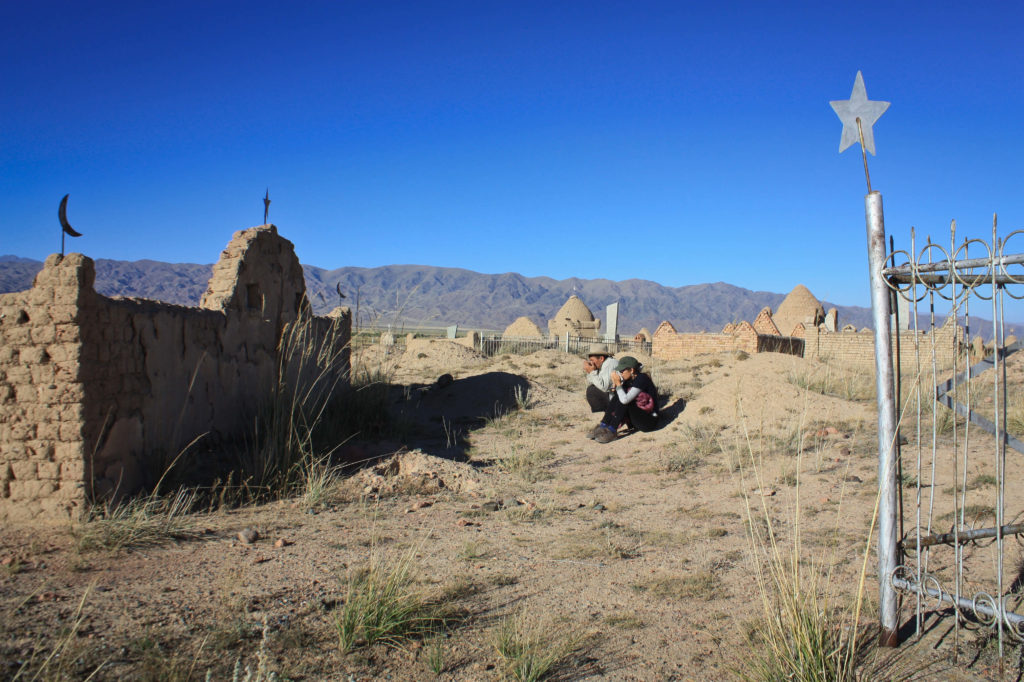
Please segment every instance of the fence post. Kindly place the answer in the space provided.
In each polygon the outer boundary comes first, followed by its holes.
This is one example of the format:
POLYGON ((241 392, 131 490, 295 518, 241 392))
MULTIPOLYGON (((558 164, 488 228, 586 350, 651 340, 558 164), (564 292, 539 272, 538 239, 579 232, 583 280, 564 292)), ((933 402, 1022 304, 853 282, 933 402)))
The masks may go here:
POLYGON ((876 366, 876 394, 878 413, 878 440, 879 454, 878 565, 880 608, 880 644, 887 646, 898 646, 898 604, 896 591, 890 580, 899 563, 897 536, 896 426, 894 367, 890 327, 890 291, 882 273, 886 259, 885 231, 882 198, 878 191, 870 191, 865 198, 865 204, 876 366))

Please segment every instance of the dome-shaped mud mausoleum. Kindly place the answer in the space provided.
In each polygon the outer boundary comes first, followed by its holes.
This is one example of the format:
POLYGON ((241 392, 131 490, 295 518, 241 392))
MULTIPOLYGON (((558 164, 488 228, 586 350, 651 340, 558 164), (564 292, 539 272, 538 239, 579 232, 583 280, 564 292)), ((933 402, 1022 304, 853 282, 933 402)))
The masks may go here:
POLYGON ((522 316, 518 318, 504 330, 503 337, 508 338, 532 338, 543 339, 543 334, 540 328, 527 316, 522 316))
POLYGON ((798 324, 802 324, 805 329, 813 329, 824 321, 825 311, 820 303, 804 285, 798 284, 786 297, 771 317, 779 333, 784 336, 792 336, 798 324))
POLYGON ((548 323, 549 334, 558 339, 567 332, 572 335, 587 338, 597 338, 600 325, 600 320, 595 319, 592 313, 579 297, 573 294, 552 318, 548 323))

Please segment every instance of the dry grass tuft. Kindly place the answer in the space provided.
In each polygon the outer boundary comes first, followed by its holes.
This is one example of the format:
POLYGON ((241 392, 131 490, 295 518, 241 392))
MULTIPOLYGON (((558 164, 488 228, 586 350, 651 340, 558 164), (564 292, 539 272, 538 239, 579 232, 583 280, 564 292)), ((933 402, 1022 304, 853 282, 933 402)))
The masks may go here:
POLYGON ((565 633, 564 626, 529 619, 523 611, 502 621, 493 634, 492 641, 500 659, 502 672, 507 678, 521 682, 535 682, 552 676, 567 665, 572 655, 579 647, 583 640, 583 636, 572 632, 565 633))
POLYGON ((699 599, 710 601, 726 595, 717 572, 710 569, 704 569, 681 575, 669 574, 662 574, 648 581, 635 585, 636 590, 648 592, 656 597, 678 600, 699 599))
POLYGON ((195 492, 182 489, 172 496, 164 497, 155 493, 116 504, 110 503, 91 510, 86 521, 72 529, 77 541, 76 546, 79 551, 102 550, 115 550, 133 547, 155 546, 176 540, 202 537, 203 532, 197 529, 195 516, 191 514, 195 499, 195 492))
MULTIPOLYGON (((802 448, 796 447, 793 469, 786 476, 796 488, 792 524, 792 546, 787 551, 781 546, 776 530, 776 524, 762 496, 759 513, 754 512, 746 495, 750 549, 756 582, 762 603, 762 613, 750 631, 751 653, 736 672, 741 679, 767 682, 782 679, 839 682, 856 680, 858 667, 862 662, 864 638, 858 627, 860 610, 863 605, 869 543, 866 544, 858 591, 852 603, 840 604, 834 590, 831 573, 835 558, 809 558, 804 556, 801 540, 800 474, 803 463, 802 448)), ((759 489, 765 488, 762 473, 750 447, 750 469, 759 489)), ((830 543, 833 551, 840 543, 830 543)))
POLYGON ((787 378, 789 382, 805 390, 850 401, 869 401, 874 399, 876 395, 875 380, 873 374, 848 370, 834 367, 831 362, 788 374, 787 378))
POLYGON ((379 642, 395 646, 409 640, 422 638, 445 628, 448 618, 444 609, 415 587, 412 577, 415 548, 390 563, 374 555, 367 569, 349 574, 345 602, 334 622, 341 651, 346 653, 363 646, 370 646, 379 642))

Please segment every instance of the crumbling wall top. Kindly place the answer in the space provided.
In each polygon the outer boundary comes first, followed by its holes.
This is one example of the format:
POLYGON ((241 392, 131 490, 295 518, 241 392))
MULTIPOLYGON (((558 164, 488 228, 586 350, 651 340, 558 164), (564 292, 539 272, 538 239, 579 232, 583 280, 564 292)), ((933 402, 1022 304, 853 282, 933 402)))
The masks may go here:
POLYGON ((278 235, 276 226, 268 224, 236 232, 222 253, 200 303, 201 308, 223 311, 248 312, 265 320, 277 322, 278 328, 293 320, 306 302, 303 270, 290 241, 278 235))

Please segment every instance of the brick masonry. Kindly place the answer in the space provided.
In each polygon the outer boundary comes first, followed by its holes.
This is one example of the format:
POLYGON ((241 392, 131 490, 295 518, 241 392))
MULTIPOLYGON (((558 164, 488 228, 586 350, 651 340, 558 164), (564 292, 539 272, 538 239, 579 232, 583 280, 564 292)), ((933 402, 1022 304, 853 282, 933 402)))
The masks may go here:
POLYGON ((728 325, 722 333, 678 333, 669 322, 664 322, 654 331, 652 343, 652 356, 657 359, 668 360, 697 355, 742 350, 749 353, 756 353, 758 349, 758 334, 750 323, 744 321, 738 324, 728 325))
MULTIPOLYGON (((870 370, 875 366, 874 334, 871 330, 830 332, 824 324, 805 329, 804 324, 797 324, 792 337, 755 331, 755 325, 766 331, 770 331, 771 318, 762 311, 753 325, 746 322, 726 325, 721 333, 678 333, 670 323, 662 322, 653 335, 653 357, 664 360, 671 360, 703 354, 737 351, 754 352, 781 352, 870 370)), ((901 373, 916 374, 915 343, 919 344, 920 354, 926 364, 930 365, 933 342, 937 364, 941 368, 952 367, 954 358, 963 358, 966 349, 964 331, 950 316, 943 325, 930 332, 917 335, 912 330, 899 332, 901 373)), ((892 338, 896 342, 896 331, 892 338)))
MULTIPOLYGON (((914 375, 917 371, 915 349, 916 343, 923 365, 930 367, 933 342, 937 366, 942 369, 951 367, 955 358, 962 362, 966 349, 964 330, 950 315, 943 325, 928 333, 909 330, 899 332, 901 373, 914 375)), ((875 363, 874 332, 870 330, 830 332, 823 325, 803 332, 805 343, 804 357, 811 357, 848 366, 873 368, 875 363)), ((897 341, 897 333, 893 332, 893 344, 897 341)))
MULTIPOLYGON (((276 379, 281 332, 306 309, 305 282, 291 242, 279 236, 273 224, 237 232, 221 256, 199 308, 191 308, 142 299, 108 298, 95 293, 93 260, 80 254, 50 255, 29 291, 0 295, 0 522, 79 516, 90 500, 127 494, 154 483, 174 456, 197 437, 226 442, 252 428, 252 416, 276 379)), ((340 348, 335 370, 347 379, 349 367, 348 347, 351 319, 348 309, 339 308, 329 318, 311 318, 311 330, 340 348)))

